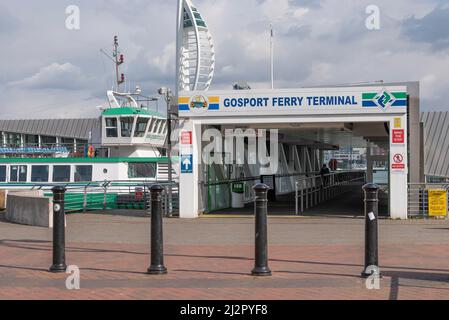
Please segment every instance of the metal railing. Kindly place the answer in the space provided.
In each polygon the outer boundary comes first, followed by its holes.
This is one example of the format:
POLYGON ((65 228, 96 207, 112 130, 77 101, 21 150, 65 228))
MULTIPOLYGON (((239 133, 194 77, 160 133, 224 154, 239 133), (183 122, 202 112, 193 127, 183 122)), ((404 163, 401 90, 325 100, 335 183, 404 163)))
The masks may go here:
POLYGON ((95 150, 102 149, 102 146, 99 144, 73 143, 65 143, 61 142, 59 143, 43 143, 39 144, 35 143, 27 143, 19 144, 15 143, 3 144, 0 143, 0 156, 17 157, 35 155, 33 156, 46 157, 51 157, 55 154, 63 154, 69 157, 83 157, 87 156, 87 150, 89 146, 93 146, 95 150))
POLYGON ((315 175, 315 176, 299 178, 295 183, 295 214, 298 215, 308 209, 338 196, 349 191, 348 187, 351 187, 365 183, 366 179, 366 172, 338 172, 325 175, 315 175))
MULTIPOLYGON (((429 190, 444 190, 446 193, 445 206, 445 215, 440 217, 446 217, 446 220, 449 216, 449 211, 448 213, 449 204, 447 196, 447 193, 449 193, 449 183, 408 183, 408 218, 430 218, 431 214, 429 206, 429 190)), ((440 206, 442 207, 444 212, 444 206, 440 206)), ((442 202, 441 205, 445 205, 442 202)))
MULTIPOLYGON (((322 185, 324 191, 330 193, 332 190, 336 195, 336 191, 331 188, 339 186, 348 186, 352 182, 358 182, 363 183, 366 179, 366 175, 364 171, 343 171, 321 176, 317 172, 285 174, 273 175, 277 182, 281 178, 291 178, 295 180, 295 184, 292 191, 296 194, 295 201, 295 205, 297 208, 296 213, 302 205, 298 202, 303 202, 302 207, 308 209, 314 202, 313 206, 318 203, 316 199, 321 199, 318 201, 323 201, 324 197, 320 194, 322 185), (330 186, 324 185, 321 179, 325 180, 329 178, 330 186)), ((261 181, 261 175, 255 177, 251 177, 232 179, 206 183, 201 183, 201 187, 205 196, 203 205, 206 213, 222 209, 230 208, 232 196, 231 187, 233 183, 242 183, 244 188, 244 202, 249 203, 254 201, 254 194, 252 187, 261 181)), ((276 190, 280 184, 276 183, 276 190)))
POLYGON ((231 207, 232 197, 232 183, 242 183, 244 191, 244 202, 247 203, 252 202, 254 198, 252 187, 261 181, 261 176, 257 177, 250 177, 234 179, 230 179, 214 182, 204 183, 200 183, 203 191, 204 199, 203 207, 204 205, 204 211, 207 213, 214 211, 231 207))
MULTIPOLYGON (((128 181, 107 181, 91 182, 72 184, 74 183, 58 184, 64 186, 67 190, 65 193, 65 208, 67 212, 84 212, 100 210, 111 210, 124 209, 137 210, 150 210, 150 188, 155 184, 159 184, 164 188, 163 195, 163 210, 168 216, 169 208, 168 191, 170 184, 166 182, 128 181)), ((178 183, 172 183, 172 208, 175 215, 179 208, 179 187, 178 183)), ((50 189, 57 184, 37 184, 31 189, 36 190, 44 190, 45 196, 51 196, 50 189)))

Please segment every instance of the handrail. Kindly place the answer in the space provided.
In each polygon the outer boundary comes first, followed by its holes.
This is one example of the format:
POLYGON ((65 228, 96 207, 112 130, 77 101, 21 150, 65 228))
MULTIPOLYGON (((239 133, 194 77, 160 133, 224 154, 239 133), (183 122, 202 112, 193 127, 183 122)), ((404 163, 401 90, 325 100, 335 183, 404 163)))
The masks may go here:
POLYGON ((346 179, 348 180, 341 180, 336 177, 342 173, 335 173, 311 177, 307 177, 295 182, 295 213, 298 215, 308 208, 316 205, 322 201, 326 201, 342 193, 344 189, 340 186, 345 186, 352 182, 361 181, 366 181, 366 173, 362 171, 343 172, 344 175, 350 173, 363 174, 362 176, 346 179), (299 203, 299 199, 301 199, 301 203, 299 203), (302 184, 301 188, 298 187, 302 184))
POLYGON ((129 186, 143 186, 155 184, 159 184, 163 186, 167 186, 172 185, 177 186, 178 182, 174 181, 170 184, 168 181, 144 180, 104 180, 102 181, 95 181, 73 182, 63 182, 59 183, 55 182, 49 183, 35 183, 28 185, 31 190, 35 189, 40 190, 45 187, 50 188, 56 186, 63 186, 69 189, 74 189, 88 187, 96 188, 103 188, 105 183, 112 187, 129 186))
MULTIPOLYGON (((429 190, 441 189, 449 191, 449 183, 445 182, 438 183, 438 182, 433 183, 423 182, 412 182, 408 184, 408 217, 419 217, 428 218, 430 217, 429 190)), ((446 199, 446 219, 449 219, 449 199, 446 199)))
MULTIPOLYGON (((301 176, 305 176, 306 179, 315 177, 319 177, 324 176, 322 177, 330 176, 334 174, 357 173, 362 173, 365 171, 355 170, 353 171, 343 171, 333 172, 327 175, 320 175, 318 171, 303 173, 282 174, 274 175, 275 178, 281 178, 301 176), (310 174, 314 174, 313 176, 309 176, 310 174)), ((261 176, 271 176, 269 175, 261 175, 259 176, 248 177, 242 178, 236 178, 213 182, 206 182, 202 181, 201 183, 206 186, 214 186, 233 183, 252 181, 256 181, 261 179, 261 176)))

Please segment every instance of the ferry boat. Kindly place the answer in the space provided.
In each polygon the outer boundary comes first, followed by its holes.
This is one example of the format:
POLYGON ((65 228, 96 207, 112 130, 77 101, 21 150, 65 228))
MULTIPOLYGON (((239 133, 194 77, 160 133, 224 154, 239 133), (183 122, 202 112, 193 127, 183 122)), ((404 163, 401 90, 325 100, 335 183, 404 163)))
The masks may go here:
MULTIPOLYGON (((97 127, 93 130, 84 154, 80 155, 70 153, 63 145, 56 145, 49 147, 32 147, 12 148, 4 145, 2 155, 0 159, 0 189, 42 189, 47 192, 55 185, 63 185, 69 188, 79 188, 83 186, 123 186, 142 185, 148 183, 168 181, 169 158, 167 156, 167 117, 163 114, 150 109, 150 102, 158 99, 144 96, 140 87, 136 87, 135 92, 120 92, 120 85, 125 81, 124 74, 119 75, 119 66, 124 63, 124 56, 119 52, 117 36, 114 41, 114 50, 111 58, 115 65, 117 85, 116 90, 107 91, 108 104, 100 108, 101 112, 97 127)), ((179 167, 175 157, 171 157, 173 164, 172 169, 173 181, 177 181, 179 167)))

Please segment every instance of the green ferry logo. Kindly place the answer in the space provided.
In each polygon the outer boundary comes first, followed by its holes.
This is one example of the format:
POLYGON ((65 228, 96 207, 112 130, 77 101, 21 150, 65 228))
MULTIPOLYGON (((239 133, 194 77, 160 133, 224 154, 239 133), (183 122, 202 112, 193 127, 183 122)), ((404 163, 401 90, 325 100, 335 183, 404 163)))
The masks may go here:
POLYGON ((362 94, 362 106, 368 108, 376 107, 384 111, 390 108, 395 107, 407 107, 407 92, 391 92, 385 89, 379 92, 368 92, 362 94))

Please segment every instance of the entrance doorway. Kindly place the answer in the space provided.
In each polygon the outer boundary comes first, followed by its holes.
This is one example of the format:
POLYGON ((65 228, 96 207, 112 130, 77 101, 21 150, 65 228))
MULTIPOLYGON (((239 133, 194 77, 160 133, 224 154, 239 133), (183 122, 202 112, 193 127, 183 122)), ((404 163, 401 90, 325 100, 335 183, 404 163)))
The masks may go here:
MULTIPOLYGON (((381 188, 379 195, 379 215, 389 216, 389 196, 390 192, 389 175, 389 133, 386 122, 332 123, 318 123, 298 124, 276 125, 270 124, 222 125, 213 127, 222 133, 239 130, 243 133, 244 163, 237 163, 235 156, 232 162, 226 161, 230 154, 222 153, 222 162, 203 165, 203 210, 204 214, 237 215, 252 215, 254 195, 252 189, 255 184, 262 182, 272 187, 269 205, 269 214, 278 215, 363 216, 363 197, 362 186, 367 182, 377 183, 381 188), (276 172, 268 172, 259 164, 250 164, 250 129, 256 132, 260 129, 267 130, 278 130, 278 144, 276 160, 278 163, 276 172), (328 174, 322 175, 323 164, 328 168, 328 174), (241 203, 234 201, 238 197, 241 203)), ((237 153, 234 142, 232 152, 237 153)), ((202 132, 209 127, 202 125, 202 132)), ((203 142, 203 148, 210 142, 203 142)), ((227 149, 222 145, 221 150, 227 149)), ((267 141, 267 147, 271 144, 267 141)))

